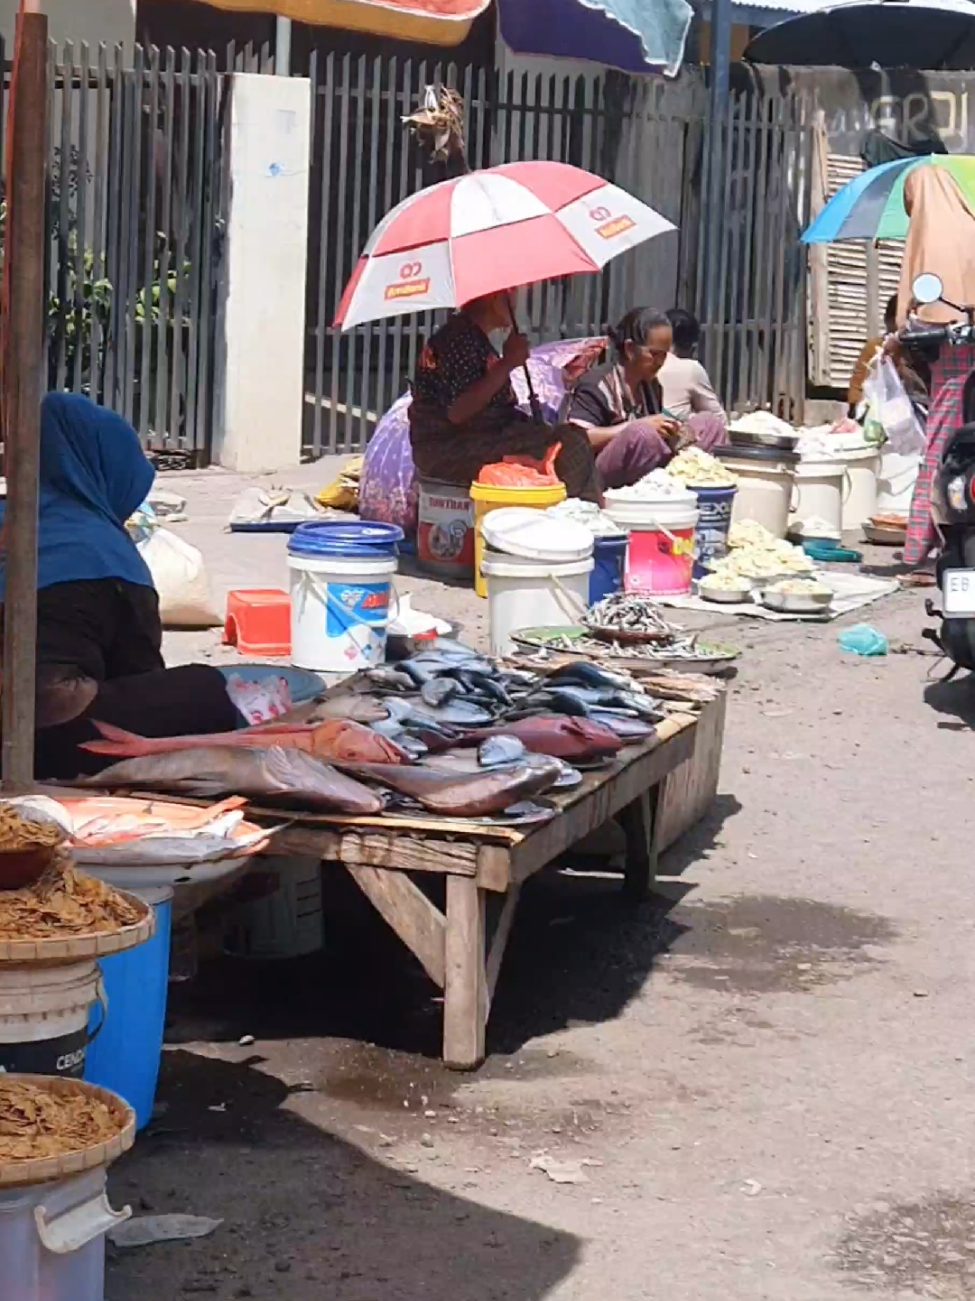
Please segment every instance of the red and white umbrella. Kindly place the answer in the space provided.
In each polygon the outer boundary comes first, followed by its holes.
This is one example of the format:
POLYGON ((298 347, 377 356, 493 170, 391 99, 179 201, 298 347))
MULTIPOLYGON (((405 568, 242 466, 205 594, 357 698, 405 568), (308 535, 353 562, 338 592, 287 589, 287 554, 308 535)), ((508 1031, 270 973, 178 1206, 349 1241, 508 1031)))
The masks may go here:
POLYGON ((372 235, 342 296, 334 324, 346 330, 371 319, 459 306, 479 296, 551 278, 599 271, 611 258, 675 227, 666 218, 627 192, 582 169, 558 162, 524 161, 477 171, 423 190, 403 201, 384 218, 372 235))

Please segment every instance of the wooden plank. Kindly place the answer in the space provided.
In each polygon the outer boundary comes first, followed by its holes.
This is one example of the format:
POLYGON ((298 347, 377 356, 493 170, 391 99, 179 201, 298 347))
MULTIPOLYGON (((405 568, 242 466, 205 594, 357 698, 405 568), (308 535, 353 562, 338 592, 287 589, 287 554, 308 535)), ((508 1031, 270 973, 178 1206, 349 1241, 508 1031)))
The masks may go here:
POLYGON ((477 864, 477 879, 480 888, 503 893, 509 888, 509 871, 510 857, 507 849, 500 846, 481 846, 478 851, 477 864))
POLYGON ((447 908, 443 1054, 446 1065, 458 1069, 474 1069, 483 1061, 485 1053, 485 1037, 487 1014, 487 996, 485 962, 485 898, 475 881, 455 876, 447 877, 447 908))
POLYGON ((584 798, 564 809, 560 816, 538 827, 511 851, 510 875, 513 882, 521 881, 536 872, 661 780, 693 754, 694 729, 684 729, 650 750, 646 750, 633 762, 612 773, 584 798))
POLYGON ((695 742, 692 756, 670 774, 664 783, 659 814, 659 845, 661 853, 702 818, 714 800, 717 792, 726 718, 727 696, 723 695, 703 708, 694 734, 695 742))
MULTIPOLYGON (((47 18, 39 12, 23 12, 17 16, 16 72, 7 126, 11 153, 8 161, 3 366, 3 414, 7 497, 4 533, 6 584, 3 637, 2 773, 5 790, 24 789, 32 782, 34 761, 38 481, 40 448, 39 409, 42 392, 43 336, 45 301, 45 217, 47 106, 47 18)), ((62 159, 62 187, 67 190, 67 160, 62 159)))
POLYGON ((503 958, 513 925, 521 890, 521 884, 514 884, 507 895, 492 938, 486 964, 486 991, 488 1010, 493 1001, 503 958))
POLYGON ((350 832, 344 833, 295 825, 280 832, 273 839, 275 852, 313 855, 350 866, 358 865, 397 870, 421 871, 474 877, 478 870, 477 845, 402 835, 392 831, 373 835, 350 832))
POLYGON ((624 872, 624 894, 630 903, 639 903, 645 899, 654 884, 659 856, 657 831, 658 821, 657 816, 662 782, 641 793, 628 805, 620 811, 619 819, 627 838, 626 862, 624 872))
POLYGON ((347 869, 358 886, 385 920, 419 961, 435 984, 442 989, 445 984, 445 947, 446 919, 420 889, 402 872, 383 871, 371 866, 349 865, 347 869))

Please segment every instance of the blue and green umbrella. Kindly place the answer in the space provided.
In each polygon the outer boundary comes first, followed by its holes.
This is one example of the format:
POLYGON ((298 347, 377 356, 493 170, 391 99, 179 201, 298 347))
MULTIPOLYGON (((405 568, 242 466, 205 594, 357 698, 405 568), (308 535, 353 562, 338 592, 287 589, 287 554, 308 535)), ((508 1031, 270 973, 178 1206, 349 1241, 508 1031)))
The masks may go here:
POLYGON ((904 205, 904 184, 909 173, 918 166, 942 167, 952 175, 965 199, 975 208, 975 155, 935 155, 891 161, 869 169, 848 183, 834 195, 802 235, 802 242, 808 244, 858 240, 905 239, 910 221, 904 205))

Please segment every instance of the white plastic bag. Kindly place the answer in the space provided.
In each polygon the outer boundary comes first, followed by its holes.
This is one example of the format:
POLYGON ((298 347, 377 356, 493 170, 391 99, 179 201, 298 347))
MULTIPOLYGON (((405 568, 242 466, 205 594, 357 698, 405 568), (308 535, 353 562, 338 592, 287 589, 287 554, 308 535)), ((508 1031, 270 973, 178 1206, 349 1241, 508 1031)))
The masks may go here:
POLYGON ((926 440, 923 427, 890 357, 878 354, 863 385, 863 392, 868 405, 868 422, 874 418, 883 429, 891 449, 901 455, 910 455, 924 450, 926 440))
POLYGON ((166 528, 156 528, 138 548, 148 566, 159 597, 161 618, 164 627, 207 628, 223 623, 214 610, 202 553, 166 528))

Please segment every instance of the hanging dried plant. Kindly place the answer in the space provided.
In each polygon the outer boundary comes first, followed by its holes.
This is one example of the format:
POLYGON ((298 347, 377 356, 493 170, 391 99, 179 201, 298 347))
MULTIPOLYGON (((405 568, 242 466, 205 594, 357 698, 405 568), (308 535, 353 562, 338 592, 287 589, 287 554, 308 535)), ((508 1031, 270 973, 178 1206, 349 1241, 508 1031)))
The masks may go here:
POLYGON ((435 161, 447 161, 454 158, 465 162, 464 99, 452 88, 427 86, 425 90, 423 107, 402 119, 435 161))

